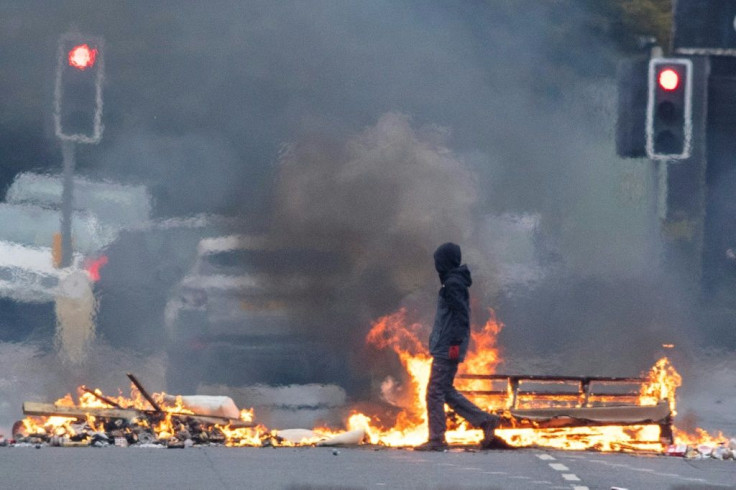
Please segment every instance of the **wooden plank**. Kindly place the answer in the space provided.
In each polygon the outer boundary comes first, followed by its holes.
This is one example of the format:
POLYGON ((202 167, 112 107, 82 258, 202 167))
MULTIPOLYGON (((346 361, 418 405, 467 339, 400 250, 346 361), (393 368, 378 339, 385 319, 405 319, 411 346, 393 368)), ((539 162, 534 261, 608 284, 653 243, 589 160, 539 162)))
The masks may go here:
POLYGON ((118 409, 125 409, 117 403, 110 399, 102 395, 97 393, 93 390, 85 386, 81 386, 81 389, 87 393, 95 397, 99 400, 106 404, 118 409))
POLYGON ((508 391, 504 390, 457 390, 462 394, 470 396, 508 396, 508 391))
POLYGON ((148 393, 142 385, 132 373, 127 373, 127 376, 140 392, 144 398, 148 401, 155 410, 161 412, 161 407, 157 403, 148 393))
POLYGON ((493 374, 476 374, 465 373, 456 375, 456 378, 461 379, 496 380, 500 380, 537 381, 567 381, 590 382, 631 383, 642 383, 646 381, 646 378, 621 377, 602 377, 580 376, 565 376, 543 375, 515 375, 493 374))
POLYGON ((196 420, 202 424, 228 426, 232 428, 245 428, 252 427, 254 423, 225 417, 173 412, 107 408, 92 408, 57 406, 53 404, 33 402, 23 402, 23 411, 24 415, 43 416, 53 416, 70 417, 83 419, 89 415, 101 418, 116 418, 129 420, 138 417, 162 417, 170 414, 175 417, 190 418, 196 420))
POLYGON ((23 412, 25 415, 46 416, 56 416, 67 417, 84 418, 88 415, 92 415, 96 417, 130 419, 143 415, 142 411, 130 409, 104 408, 85 408, 77 407, 57 406, 53 404, 32 402, 23 402, 23 412))
POLYGON ((611 425, 633 425, 645 423, 659 423, 671 417, 671 412, 667 402, 663 401, 654 406, 633 406, 629 405, 617 406, 569 408, 513 409, 509 411, 514 418, 537 422, 541 428, 545 422, 559 422, 573 419, 587 423, 594 422, 611 425))

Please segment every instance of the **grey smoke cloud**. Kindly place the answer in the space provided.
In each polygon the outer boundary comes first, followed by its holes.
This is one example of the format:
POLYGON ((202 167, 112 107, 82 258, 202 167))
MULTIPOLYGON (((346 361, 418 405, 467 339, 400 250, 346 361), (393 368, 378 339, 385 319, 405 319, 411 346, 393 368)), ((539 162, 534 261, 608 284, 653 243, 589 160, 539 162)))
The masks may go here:
MULTIPOLYGON (((336 145, 314 141, 297 142, 284 153, 279 164, 279 176, 276 187, 276 210, 277 230, 287 234, 316 234, 329 240, 341 240, 343 236, 357 238, 360 242, 365 261, 374 264, 380 263, 399 272, 414 261, 406 258, 415 255, 417 248, 427 253, 444 240, 466 241, 473 233, 473 206, 477 203, 478 190, 471 171, 442 142, 443 132, 437 128, 413 129, 406 114, 389 113, 382 116, 375 125, 336 145)), ((397 282, 409 285, 413 282, 409 277, 397 282)))
MULTIPOLYGON (((312 298, 308 304, 333 313, 311 312, 322 318, 320 331, 332 341, 349 339, 350 344, 361 345, 370 321, 396 308, 405 296, 437 286, 431 253, 440 243, 451 240, 469 244, 474 232, 474 209, 478 202, 478 191, 473 172, 444 143, 445 131, 436 127, 415 128, 407 115, 387 112, 377 122, 343 141, 322 135, 309 134, 285 148, 278 163, 271 234, 277 242, 298 246, 306 243, 334 253, 331 257, 343 263, 326 305, 324 298, 312 298)), ((314 287, 315 296, 325 294, 324 288, 314 287)), ((324 285, 324 278, 318 276, 315 281, 324 285)))
POLYGON ((24 57, 14 50, 0 50, 0 57, 16 70, 6 73, 11 94, 22 88, 23 97, 3 99, 0 106, 30 124, 49 106, 56 40, 71 27, 106 38, 105 135, 100 145, 81 148, 78 172, 151 187, 159 216, 209 212, 235 215, 293 243, 318 239, 349 256, 346 284, 315 311, 311 323, 326 323, 338 331, 347 322, 364 326, 376 315, 387 313, 413 292, 432 299, 436 282, 430 256, 434 247, 446 240, 460 241, 477 279, 473 292, 490 306, 497 306, 506 327, 503 340, 511 351, 562 349, 590 352, 614 338, 622 344, 646 337, 646 345, 630 356, 606 359, 612 370, 626 368, 631 356, 640 360, 668 333, 669 309, 650 306, 658 237, 652 235, 652 176, 646 162, 615 159, 612 134, 615 100, 611 46, 585 29, 585 2, 467 2, 463 3, 380 1, 311 2, 254 0, 206 2, 33 2, 25 7, 0 6, 0 38, 5 46, 22 44, 47 56, 24 57), (494 228, 498 216, 516 214, 535 223, 522 247, 538 255, 525 259, 545 269, 546 282, 503 289, 495 273, 510 242, 494 228), (571 27, 572 36, 561 40, 560 27, 571 27))

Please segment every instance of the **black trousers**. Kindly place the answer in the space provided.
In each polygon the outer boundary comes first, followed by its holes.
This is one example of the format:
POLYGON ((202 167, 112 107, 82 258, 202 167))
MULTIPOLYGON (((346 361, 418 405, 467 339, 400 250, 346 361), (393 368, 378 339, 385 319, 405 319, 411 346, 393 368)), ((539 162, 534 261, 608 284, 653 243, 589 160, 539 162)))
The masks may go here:
POLYGON ((446 404, 459 415, 469 422, 473 427, 479 427, 483 422, 493 419, 492 415, 482 410, 457 391, 453 385, 459 364, 458 362, 437 358, 433 358, 426 396, 426 404, 428 416, 429 441, 436 442, 444 442, 446 427, 446 417, 444 406, 446 404))

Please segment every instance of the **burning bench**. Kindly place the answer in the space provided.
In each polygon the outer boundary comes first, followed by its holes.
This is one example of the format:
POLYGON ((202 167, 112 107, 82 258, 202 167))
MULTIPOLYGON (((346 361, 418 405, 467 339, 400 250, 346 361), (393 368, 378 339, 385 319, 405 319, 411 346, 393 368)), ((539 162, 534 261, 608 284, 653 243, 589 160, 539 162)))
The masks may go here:
POLYGON ((531 375, 479 374, 461 374, 456 377, 462 381, 461 392, 502 414, 500 429, 521 429, 525 428, 544 429, 596 426, 624 426, 657 424, 660 428, 660 441, 673 443, 672 423, 673 415, 669 400, 661 394, 654 399, 647 389, 650 378, 531 375), (490 389, 476 389, 483 385, 490 385, 490 389))

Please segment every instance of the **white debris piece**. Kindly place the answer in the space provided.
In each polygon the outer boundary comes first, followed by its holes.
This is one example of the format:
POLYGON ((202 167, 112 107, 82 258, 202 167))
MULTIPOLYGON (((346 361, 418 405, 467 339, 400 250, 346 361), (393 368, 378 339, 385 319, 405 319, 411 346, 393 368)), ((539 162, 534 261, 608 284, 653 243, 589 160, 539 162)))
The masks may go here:
POLYGON ((359 429, 343 432, 332 436, 326 437, 321 436, 317 432, 307 429, 300 429, 289 429, 274 431, 277 436, 289 442, 296 444, 314 444, 318 446, 332 446, 357 445, 361 443, 365 436, 365 429, 359 429))
POLYGON ((668 447, 664 453, 668 456, 683 457, 687 453, 688 447, 686 444, 673 444, 668 447))
MULTIPOLYGON (((225 417, 239 420, 240 412, 231 397, 225 396, 193 395, 180 396, 183 406, 199 415, 207 415, 225 417)), ((166 403, 175 404, 178 397, 171 395, 166 395, 164 399, 166 403)))
POLYGON ((705 457, 710 457, 714 450, 713 446, 702 444, 697 447, 698 454, 699 453, 705 457))
POLYGON ((357 430, 348 431, 334 436, 330 438, 317 443, 318 446, 354 445, 357 445, 361 443, 365 437, 365 429, 355 429, 357 430))
POLYGON ((308 443, 314 442, 318 437, 314 431, 307 429, 296 428, 294 429, 287 429, 274 431, 275 435, 284 440, 293 443, 293 444, 308 443))
POLYGON ((702 459, 703 455, 697 450, 697 448, 692 447, 688 447, 687 451, 684 457, 688 459, 702 459))
POLYGON ((732 451, 727 446, 723 445, 719 445, 713 449, 711 456, 712 458, 722 460, 727 460, 732 458, 732 451))

